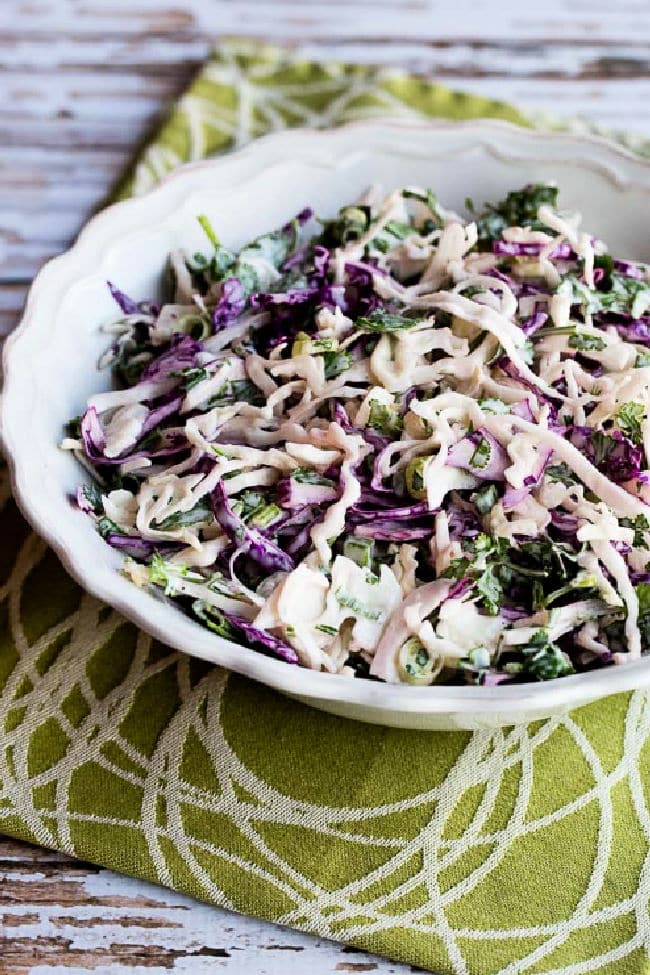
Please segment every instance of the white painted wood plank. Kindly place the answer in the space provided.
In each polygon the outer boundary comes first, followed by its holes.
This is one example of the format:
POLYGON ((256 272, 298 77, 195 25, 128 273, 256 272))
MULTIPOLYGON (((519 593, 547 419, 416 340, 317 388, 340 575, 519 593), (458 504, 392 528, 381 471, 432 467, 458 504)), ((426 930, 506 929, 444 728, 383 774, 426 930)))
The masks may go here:
POLYGON ((14 34, 19 30, 68 32, 73 38, 95 33, 129 37, 143 33, 200 32, 223 35, 236 33, 253 34, 259 37, 307 38, 348 37, 372 38, 435 37, 452 40, 521 39, 552 39, 559 36, 580 42, 585 38, 624 42, 634 37, 639 44, 650 38, 650 8, 644 0, 620 0, 615 5, 607 0, 548 0, 542 6, 492 0, 456 0, 452 5, 445 0, 329 0, 328 4, 314 0, 223 0, 214 4, 199 0, 159 0, 140 0, 136 5, 130 0, 65 0, 37 4, 4 0, 0 17, 0 27, 14 34))
MULTIPOLYGON (((459 63, 486 73, 535 73, 553 71, 570 74, 591 71, 595 73, 625 71, 636 76, 650 73, 650 59, 646 40, 632 35, 621 41, 588 37, 579 44, 561 35, 541 41, 525 37, 474 38, 470 36, 456 40, 442 36, 432 23, 430 30, 410 39, 366 37, 338 39, 334 30, 316 41, 298 37, 296 47, 303 52, 344 59, 348 56, 367 62, 392 62, 404 66, 414 59, 441 69, 457 70, 459 63)), ((4 70, 25 71, 31 76, 52 71, 100 72, 106 84, 110 84, 109 74, 122 81, 126 72, 139 70, 142 75, 177 78, 184 65, 200 64, 212 45, 208 33, 145 35, 129 42, 121 35, 83 35, 74 39, 55 27, 45 34, 34 30, 25 33, 11 29, 0 37, 0 48, 4 70)))

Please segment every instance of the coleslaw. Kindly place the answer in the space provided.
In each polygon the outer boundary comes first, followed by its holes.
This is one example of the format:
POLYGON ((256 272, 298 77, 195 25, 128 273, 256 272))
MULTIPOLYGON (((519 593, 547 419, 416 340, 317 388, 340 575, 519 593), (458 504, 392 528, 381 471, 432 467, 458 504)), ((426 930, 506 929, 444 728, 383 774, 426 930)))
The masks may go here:
POLYGON ((397 683, 506 683, 549 679, 638 658, 650 645, 650 269, 642 263, 613 259, 602 242, 580 228, 580 216, 559 210, 555 186, 534 184, 478 210, 468 199, 466 219, 442 207, 432 191, 406 187, 382 197, 375 189, 328 220, 305 208, 291 221, 234 252, 223 246, 206 216, 198 217, 208 240, 205 252, 170 254, 164 303, 135 301, 109 283, 121 316, 106 327, 113 342, 99 365, 112 368, 116 388, 90 396, 83 415, 70 421, 61 447, 73 451, 92 477, 74 499, 109 544, 125 554, 124 570, 136 585, 157 587, 200 623, 226 639, 316 670, 397 683))

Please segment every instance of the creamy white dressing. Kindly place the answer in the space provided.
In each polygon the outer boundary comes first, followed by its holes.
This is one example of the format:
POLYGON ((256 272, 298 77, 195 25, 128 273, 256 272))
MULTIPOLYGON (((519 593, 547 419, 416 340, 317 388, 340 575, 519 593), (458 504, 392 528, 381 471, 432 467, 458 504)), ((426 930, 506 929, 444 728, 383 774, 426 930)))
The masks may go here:
POLYGON ((149 415, 149 409, 142 403, 132 403, 117 408, 104 427, 105 442, 104 453, 106 457, 113 458, 118 457, 134 446, 140 437, 145 421, 149 415))
MULTIPOLYGON (((117 461, 142 440, 162 397, 177 397, 181 405, 165 423, 165 443, 186 443, 183 452, 129 459, 96 477, 101 487, 116 473, 136 475, 140 490, 105 490, 99 510, 120 532, 167 549, 158 569, 168 591, 249 621, 281 642, 308 668, 352 675, 355 657, 383 681, 429 684, 461 668, 472 675, 499 668, 501 650, 571 634, 583 653, 607 657, 609 637, 601 619, 621 622, 627 648, 612 655, 616 663, 641 656, 645 631, 632 574, 645 575, 650 558, 643 518, 650 520, 650 472, 644 469, 625 480, 609 478, 602 456, 572 443, 572 428, 592 428, 599 436, 623 429, 622 408, 641 403, 643 411, 632 412, 634 447, 650 459, 650 367, 639 367, 647 348, 628 339, 620 324, 582 311, 566 273, 596 289, 595 260, 604 247, 579 226, 579 219, 543 204, 536 215, 547 231, 515 226, 502 230, 503 241, 542 248, 539 254, 507 256, 479 245, 477 224, 440 209, 424 194, 408 200, 398 190, 381 199, 371 192, 353 218, 361 228, 324 256, 334 286, 318 308, 311 290, 299 328, 323 343, 309 352, 295 338, 298 322, 291 322, 260 355, 259 331, 277 327, 276 311, 259 311, 255 302, 193 348, 190 336, 211 328, 213 308, 223 289, 216 278, 206 290, 179 251, 170 256, 177 293, 159 312, 147 307, 108 328, 117 339, 105 361, 115 362, 144 325, 151 331, 139 368, 176 336, 184 338, 181 365, 128 388, 95 394, 87 403, 98 415, 61 444, 93 471, 95 453, 117 461), (481 561, 472 548, 479 529, 511 550, 564 537, 573 552, 575 599, 516 620, 490 612, 477 582, 481 561), (243 561, 253 550, 245 532, 254 530, 263 579, 249 575, 243 561), (214 511, 217 486, 230 498, 236 530, 214 511), (372 283, 351 284, 347 264, 362 264, 372 283), (548 317, 529 337, 522 325, 542 310, 548 317), (225 400, 240 382, 243 399, 209 408, 216 395, 225 400), (230 564, 231 580, 220 587, 214 567, 230 564), (367 564, 357 563, 380 525, 367 564), (364 292, 365 312, 354 312, 357 288, 364 292), (475 446, 457 468, 459 444, 475 446), (463 593, 451 589, 466 572, 463 593), (322 475, 336 485, 323 493, 322 475), (578 598, 583 587, 599 597, 578 598), (285 537, 274 529, 288 522, 285 537)), ((242 259, 256 274, 260 291, 279 291, 321 280, 310 259, 290 279, 261 247, 246 249, 242 259)), ((148 569, 133 563, 128 571, 138 585, 149 584, 148 569)), ((635 299, 631 317, 643 315, 650 292, 635 299)))

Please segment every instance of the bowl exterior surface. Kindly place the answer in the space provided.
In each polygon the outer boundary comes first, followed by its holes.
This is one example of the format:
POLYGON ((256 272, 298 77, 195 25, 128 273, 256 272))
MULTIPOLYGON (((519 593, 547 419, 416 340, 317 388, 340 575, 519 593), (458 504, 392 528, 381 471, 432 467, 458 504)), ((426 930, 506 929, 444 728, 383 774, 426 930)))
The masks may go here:
POLYGON ((530 181, 557 181, 563 206, 583 212, 587 229, 606 240, 614 254, 650 261, 645 215, 650 209, 650 165, 603 140, 559 134, 538 133, 495 122, 405 124, 372 121, 325 132, 294 130, 269 136, 232 155, 183 167, 148 195, 115 205, 92 219, 71 251, 45 265, 32 287, 22 323, 6 343, 4 355, 5 386, 0 409, 0 431, 17 501, 36 531, 53 547, 67 569, 86 589, 171 646, 259 680, 317 708, 356 719, 400 727, 451 729, 501 726, 548 716, 612 693, 650 684, 650 660, 541 684, 489 688, 393 686, 316 673, 276 661, 217 637, 182 614, 168 599, 136 588, 120 574, 121 557, 96 534, 89 519, 68 501, 84 475, 72 457, 58 448, 64 422, 81 411, 89 394, 110 386, 110 376, 95 369, 108 340, 99 328, 116 314, 105 281, 110 280, 139 300, 158 296, 166 255, 177 246, 194 252, 205 245, 196 214, 207 214, 222 240, 232 248, 281 223, 308 204, 329 215, 377 182, 385 191, 411 183, 433 187, 444 204, 462 212, 467 195, 480 205, 530 181))

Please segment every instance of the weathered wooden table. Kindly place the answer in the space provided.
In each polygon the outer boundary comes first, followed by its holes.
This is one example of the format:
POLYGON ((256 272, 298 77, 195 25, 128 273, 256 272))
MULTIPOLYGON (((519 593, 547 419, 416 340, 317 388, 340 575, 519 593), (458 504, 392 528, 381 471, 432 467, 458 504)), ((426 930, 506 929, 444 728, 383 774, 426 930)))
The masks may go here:
MULTIPOLYGON (((279 0, 1 0, 0 19, 0 337, 15 326, 31 276, 45 259, 66 247, 126 164, 135 146, 155 124, 198 67, 216 35, 237 34, 298 43, 307 55, 398 65, 433 74, 445 84, 512 101, 533 110, 586 115, 607 126, 640 130, 650 136, 650 4, 645 0, 549 0, 542 5, 499 0, 279 0)), ((167 891, 0 837, 0 975, 48 975, 88 971, 110 975, 175 971, 196 974, 225 970, 232 975, 280 975, 345 972, 406 973, 406 967, 206 906, 167 891)))

